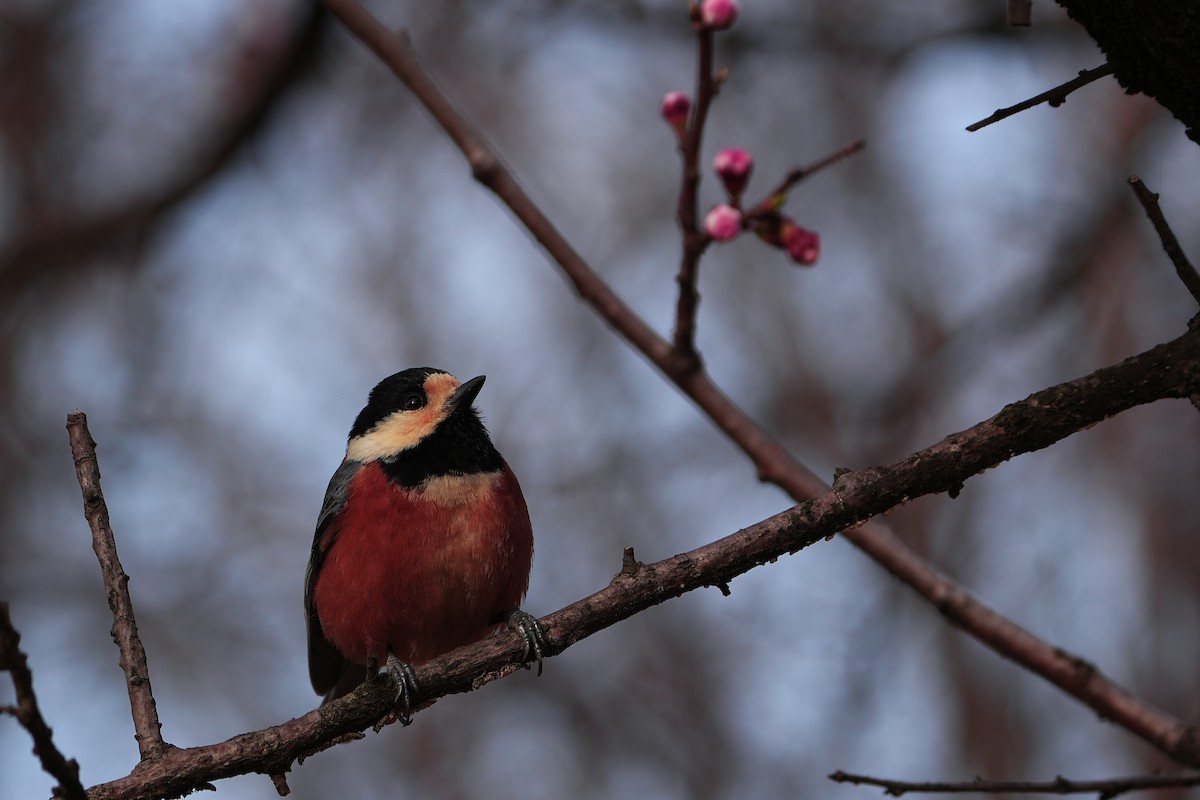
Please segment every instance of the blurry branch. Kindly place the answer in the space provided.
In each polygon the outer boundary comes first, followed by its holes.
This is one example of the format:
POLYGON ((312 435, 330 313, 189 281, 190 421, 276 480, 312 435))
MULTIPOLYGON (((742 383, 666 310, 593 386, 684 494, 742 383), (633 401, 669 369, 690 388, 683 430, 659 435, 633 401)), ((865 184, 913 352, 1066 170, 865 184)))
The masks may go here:
POLYGON ((1113 73, 1113 66, 1107 63, 1094 69, 1080 71, 1078 77, 1015 105, 997 110, 990 116, 967 126, 966 130, 973 132, 1042 103, 1049 103, 1053 108, 1063 104, 1070 93, 1100 78, 1113 73))
POLYGON ((1156 774, 1097 780, 1071 780, 1059 776, 1050 781, 991 781, 980 778, 961 782, 912 782, 878 778, 839 771, 827 776, 835 782, 878 786, 885 789, 885 794, 898 797, 908 792, 921 793, 1024 793, 1059 794, 1096 793, 1099 800, 1107 800, 1132 791, 1172 787, 1184 787, 1200 785, 1200 771, 1191 771, 1169 774, 1156 774))
POLYGON ((1007 13, 1007 21, 1010 26, 1025 27, 1030 26, 1031 20, 1032 0, 1008 0, 1007 13))
MULTIPOLYGON (((730 400, 700 369, 682 365, 677 353, 618 297, 576 252, 522 188, 484 138, 437 87, 417 59, 406 33, 390 31, 354 0, 325 0, 326 4, 358 38, 380 58, 413 93, 466 156, 475 178, 499 197, 563 270, 580 295, 621 335, 677 385, 753 462, 761 480, 777 484, 799 502, 823 494, 830 488, 730 400)), ((1102 675, 1094 666, 1042 640, 984 604, 926 562, 882 522, 871 522, 845 534, 852 542, 932 604, 946 619, 1000 654, 1049 681, 1096 711, 1099 716, 1129 730, 1171 757, 1188 764, 1200 766, 1200 745, 1192 728, 1151 707, 1102 675)), ((1090 386, 1097 395, 1110 395, 1116 390, 1101 383, 1090 386)), ((1078 398, 1076 402, 1100 403, 1112 398, 1078 398)), ((1090 424, 1077 420, 1077 431, 1090 424)))
POLYGON ((20 287, 49 268, 86 259, 116 243, 140 238, 154 222, 198 193, 222 174, 225 167, 248 141, 259 132, 312 54, 328 19, 327 15, 319 5, 312 3, 290 46, 274 64, 257 59, 247 68, 257 71, 250 80, 241 75, 231 88, 237 95, 231 116, 213 132, 201 155, 173 174, 148 195, 138 196, 126 205, 96 216, 54 216, 25 222, 23 232, 0 251, 0 297, 11 297, 20 287))
POLYGON ((115 539, 100 484, 100 473, 95 449, 96 445, 89 432, 85 413, 75 411, 68 415, 67 422, 72 456, 83 497, 84 513, 92 533, 93 547, 99 562, 109 606, 114 618, 111 634, 120 652, 120 665, 125 674, 140 757, 145 760, 157 757, 171 746, 162 739, 161 728, 149 678, 146 654, 138 633, 128 586, 129 576, 124 572, 117 553, 115 539))
POLYGON ((1138 176, 1132 176, 1127 180, 1157 232, 1165 252, 1174 266, 1178 276, 1194 299, 1200 304, 1200 275, 1188 260, 1166 220, 1158 201, 1159 196, 1148 188, 1138 176))
MULTIPOLYGON (((407 34, 389 30, 354 0, 324 0, 338 18, 400 78, 466 156, 475 178, 499 197, 560 266, 585 301, 702 409, 712 421, 750 457, 761 480, 773 482, 799 502, 827 492, 829 487, 723 394, 702 369, 681 367, 675 351, 619 298, 564 238, 511 174, 479 131, 451 104, 419 63, 407 34)), ((1200 766, 1200 744, 1192 728, 1148 705, 1108 679, 1089 663, 1040 639, 979 601, 922 559, 883 523, 873 522, 846 533, 847 539, 930 602, 946 619, 1003 656, 1047 680, 1089 706, 1101 717, 1120 725, 1182 763, 1200 766)), ((1104 403, 1119 391, 1100 382, 1089 386, 1098 397, 1080 398, 1075 402, 1104 403)), ((1065 413, 1060 419, 1074 421, 1076 432, 1090 424, 1065 413)), ((935 491, 958 491, 956 484, 935 491)))
POLYGON ((787 194, 796 184, 818 172, 835 164, 861 151, 866 145, 865 141, 860 139, 848 143, 809 164, 791 170, 779 184, 760 202, 746 213, 747 218, 754 218, 768 213, 778 208, 783 202, 787 194))
POLYGON ((0 715, 7 714, 12 716, 28 731, 34 742, 34 753, 39 759, 44 770, 59 782, 54 791, 55 797, 71 800, 86 800, 86 795, 79 778, 79 764, 73 759, 68 760, 53 743, 51 730, 42 717, 32 683, 32 675, 25 655, 19 648, 20 636, 13 626, 6 603, 0 602, 0 671, 7 671, 11 674, 16 696, 16 706, 0 706, 0 715))
MULTIPOLYGON (((1041 449, 1126 409, 1160 399, 1182 397, 1200 387, 1200 331, 1189 331, 1179 338, 1081 378, 1046 389, 1005 407, 995 416, 893 464, 840 474, 835 488, 772 517, 702 547, 649 564, 638 563, 629 552, 608 587, 541 619, 550 655, 556 655, 582 639, 667 600, 703 587, 726 588, 733 578, 848 529, 921 495, 958 491, 966 480, 1019 454, 1041 449)), ((253 772, 276 776, 286 772, 294 760, 351 738, 390 712, 396 693, 390 678, 382 677, 347 696, 273 728, 243 734, 217 744, 191 748, 170 748, 159 757, 144 761, 129 776, 89 789, 91 800, 144 797, 176 797, 208 785, 212 780, 253 772)), ((416 667, 416 678, 427 700, 475 689, 518 670, 526 646, 519 632, 505 631, 416 667)), ((1200 740, 1194 730, 1141 703, 1102 678, 1089 664, 1073 659, 1071 676, 1086 692, 1113 697, 1132 708, 1153 731, 1152 743, 1179 761, 1200 767, 1200 740)))

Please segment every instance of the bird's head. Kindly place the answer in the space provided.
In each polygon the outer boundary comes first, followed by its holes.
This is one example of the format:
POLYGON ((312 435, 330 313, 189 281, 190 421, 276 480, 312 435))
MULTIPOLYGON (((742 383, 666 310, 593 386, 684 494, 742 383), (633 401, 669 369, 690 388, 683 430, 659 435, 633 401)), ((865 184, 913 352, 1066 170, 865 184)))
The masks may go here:
POLYGON ((454 461, 470 460, 482 450, 491 450, 490 440, 472 404, 486 378, 480 375, 463 383, 445 371, 427 367, 408 369, 385 378, 371 391, 366 405, 358 415, 349 435, 346 458, 362 462, 378 460, 394 461, 400 458, 443 459, 452 455, 454 461))

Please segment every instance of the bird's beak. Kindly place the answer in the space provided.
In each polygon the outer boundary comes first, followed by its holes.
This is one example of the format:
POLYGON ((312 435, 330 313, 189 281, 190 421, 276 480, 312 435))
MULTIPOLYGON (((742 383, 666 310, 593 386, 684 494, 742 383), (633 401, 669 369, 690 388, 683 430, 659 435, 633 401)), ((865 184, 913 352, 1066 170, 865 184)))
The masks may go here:
POLYGON ((470 407, 476 397, 483 386, 486 376, 478 376, 462 383, 449 397, 447 403, 451 411, 455 411, 462 407, 470 407))

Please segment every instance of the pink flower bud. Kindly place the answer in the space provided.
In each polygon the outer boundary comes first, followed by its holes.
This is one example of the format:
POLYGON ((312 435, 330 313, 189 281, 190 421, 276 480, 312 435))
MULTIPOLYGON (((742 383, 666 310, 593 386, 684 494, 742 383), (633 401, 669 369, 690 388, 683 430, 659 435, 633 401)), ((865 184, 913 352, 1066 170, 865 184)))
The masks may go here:
POLYGON ((753 157, 746 151, 739 148, 727 148, 719 151, 714 160, 714 168, 724 184, 727 191, 731 198, 737 199, 745 187, 753 167, 753 157))
POLYGON ((736 20, 738 12, 738 6, 736 0, 701 0, 700 7, 700 18, 703 25, 713 30, 725 30, 732 26, 736 20))
POLYGON ((742 224, 742 215, 740 211, 727 204, 719 204, 711 209, 707 214, 704 221, 705 232, 715 241, 727 241, 733 239, 741 232, 742 224))
POLYGON ((802 266, 812 266, 820 256, 820 243, 819 236, 815 233, 795 224, 789 220, 785 220, 780 231, 780 236, 784 247, 793 261, 802 266))
POLYGON ((668 122, 678 135, 682 136, 687 124, 691 106, 691 101, 686 93, 679 91, 670 91, 662 98, 661 113, 664 119, 668 122))

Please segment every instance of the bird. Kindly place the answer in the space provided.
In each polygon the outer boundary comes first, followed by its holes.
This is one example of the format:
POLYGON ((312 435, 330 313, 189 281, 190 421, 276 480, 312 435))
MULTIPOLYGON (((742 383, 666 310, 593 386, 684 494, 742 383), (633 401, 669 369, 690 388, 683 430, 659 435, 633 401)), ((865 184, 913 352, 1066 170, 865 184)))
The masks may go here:
POLYGON ((317 520, 305 582, 309 674, 313 689, 326 703, 350 693, 385 664, 398 686, 397 717, 407 725, 419 694, 412 667, 491 634, 506 624, 522 632, 528 640, 524 660, 536 659, 540 670, 545 641, 537 620, 518 607, 528 588, 533 552, 533 535, 527 505, 515 474, 494 446, 474 404, 486 378, 481 376, 462 382, 441 368, 409 368, 383 379, 372 390, 350 429, 344 458, 330 480, 317 520))

